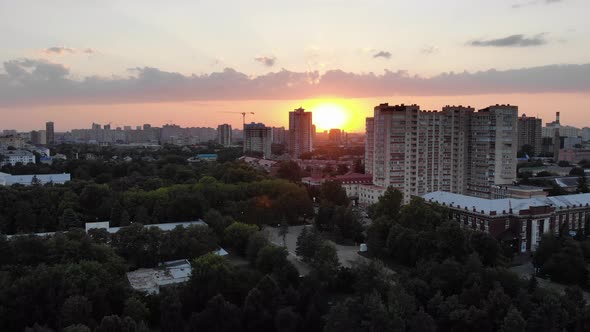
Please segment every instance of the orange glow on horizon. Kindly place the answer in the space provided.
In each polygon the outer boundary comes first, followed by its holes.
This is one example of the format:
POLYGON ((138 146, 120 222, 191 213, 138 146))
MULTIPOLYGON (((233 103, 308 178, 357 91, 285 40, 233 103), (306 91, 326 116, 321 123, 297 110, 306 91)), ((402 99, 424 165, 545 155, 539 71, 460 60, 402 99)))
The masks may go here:
POLYGON ((352 131, 356 130, 360 127, 358 121, 362 121, 364 124, 364 118, 365 114, 361 114, 357 111, 354 110, 359 108, 353 101, 344 99, 322 98, 308 100, 303 104, 305 109, 313 113, 313 124, 315 124, 317 132, 333 129, 342 129, 346 131, 352 131))

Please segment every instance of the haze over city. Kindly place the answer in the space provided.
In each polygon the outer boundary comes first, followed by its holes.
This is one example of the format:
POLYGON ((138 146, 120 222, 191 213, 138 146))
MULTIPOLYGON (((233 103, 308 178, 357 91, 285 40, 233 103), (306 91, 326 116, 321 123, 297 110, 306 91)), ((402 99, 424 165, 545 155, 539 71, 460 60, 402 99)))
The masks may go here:
POLYGON ((519 105, 520 112, 550 120, 555 111, 562 111, 562 123, 582 127, 590 124, 586 115, 590 107, 590 36, 586 31, 590 3, 584 0, 420 1, 243 1, 205 2, 115 1, 85 2, 62 0, 48 2, 4 0, 0 2, 0 60, 3 64, 0 74, 0 127, 29 130, 42 127, 45 121, 57 121, 57 131, 88 127, 92 122, 138 125, 175 123, 184 126, 214 126, 225 122, 239 128, 242 118, 224 111, 256 111, 250 120, 273 126, 287 126, 286 112, 300 106, 313 112, 317 129, 343 128, 348 131, 364 132, 364 118, 371 115, 374 106, 382 102, 420 104, 422 109, 440 109, 446 104, 469 105, 479 109, 497 103, 519 105))

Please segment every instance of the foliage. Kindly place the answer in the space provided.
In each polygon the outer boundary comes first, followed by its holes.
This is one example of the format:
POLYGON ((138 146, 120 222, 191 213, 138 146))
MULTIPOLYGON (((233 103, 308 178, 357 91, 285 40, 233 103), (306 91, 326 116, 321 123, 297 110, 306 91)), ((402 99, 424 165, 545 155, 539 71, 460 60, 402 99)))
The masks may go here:
POLYGON ((246 254, 246 250, 249 237, 258 231, 258 227, 254 225, 249 225, 237 222, 234 222, 224 230, 224 244, 229 247, 235 249, 238 254, 245 256, 246 254))

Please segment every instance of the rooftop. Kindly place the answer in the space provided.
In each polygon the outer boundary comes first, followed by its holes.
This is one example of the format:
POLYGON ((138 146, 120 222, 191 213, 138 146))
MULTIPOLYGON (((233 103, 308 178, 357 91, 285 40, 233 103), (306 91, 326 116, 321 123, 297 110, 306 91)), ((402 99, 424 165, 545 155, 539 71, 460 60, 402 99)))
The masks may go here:
POLYGON ((498 215, 505 214, 510 214, 511 209, 516 213, 522 210, 527 210, 531 207, 546 206, 552 206, 560 209, 578 206, 586 206, 590 205, 590 194, 580 194, 559 196, 547 197, 539 197, 524 199, 499 199, 493 200, 439 191, 437 192, 429 193, 422 196, 427 202, 435 202, 443 205, 456 207, 460 209, 475 210, 479 213, 490 214, 493 212, 498 215))
POLYGON ((156 268, 150 269, 140 269, 127 273, 127 277, 132 288, 149 293, 158 294, 161 286, 185 282, 189 280, 191 275, 191 265, 187 259, 181 259, 183 260, 170 261, 162 263, 156 268))
MULTIPOLYGON (((157 228, 163 231, 170 231, 174 229, 178 226, 185 228, 193 225, 206 226, 208 225, 200 219, 195 221, 189 221, 172 223, 154 224, 144 225, 144 227, 149 228, 157 228)), ((87 231, 94 229, 106 229, 110 233, 115 233, 125 227, 110 227, 108 221, 104 222, 86 223, 85 227, 87 231)))

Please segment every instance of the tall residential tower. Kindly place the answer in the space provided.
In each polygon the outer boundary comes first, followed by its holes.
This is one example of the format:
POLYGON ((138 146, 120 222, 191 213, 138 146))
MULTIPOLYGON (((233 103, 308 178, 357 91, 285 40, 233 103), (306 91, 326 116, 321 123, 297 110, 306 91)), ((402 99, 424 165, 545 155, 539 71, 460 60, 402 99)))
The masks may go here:
POLYGON ((299 108, 289 113, 289 150, 292 157, 297 158, 303 153, 311 152, 313 148, 313 135, 314 133, 312 125, 312 112, 305 112, 304 108, 299 108))
POLYGON ((365 163, 366 172, 373 175, 373 184, 378 187, 385 188, 390 186, 403 192, 406 204, 414 196, 420 196, 433 191, 443 191, 489 197, 491 185, 512 183, 516 176, 516 135, 517 107, 506 105, 493 106, 476 112, 472 107, 456 106, 446 106, 440 111, 422 111, 418 105, 395 105, 381 104, 374 109, 374 117, 366 119, 367 136, 366 140, 365 163))

